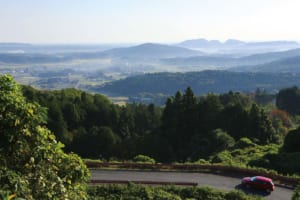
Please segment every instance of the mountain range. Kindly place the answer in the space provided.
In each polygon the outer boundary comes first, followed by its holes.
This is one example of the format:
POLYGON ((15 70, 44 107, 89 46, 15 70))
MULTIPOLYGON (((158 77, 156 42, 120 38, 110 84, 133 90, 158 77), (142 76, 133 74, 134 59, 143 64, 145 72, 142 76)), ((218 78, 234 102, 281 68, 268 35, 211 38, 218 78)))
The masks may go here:
MULTIPOLYGON (((137 60, 142 59, 155 59, 179 57, 188 57, 202 55, 204 54, 202 52, 185 48, 162 44, 146 43, 140 45, 118 48, 114 48, 107 50, 102 51, 74 52, 66 52, 44 53, 26 53, 26 49, 23 50, 26 45, 9 45, 9 51, 4 53, 0 53, 0 62, 5 63, 14 63, 18 64, 25 63, 41 63, 62 62, 79 59, 98 59, 102 58, 123 59, 137 60)), ((28 45, 29 48, 33 48, 32 45, 28 45)), ((3 45, 4 49, 7 45, 3 45)), ((0 50, 2 45, 0 44, 0 50)))
POLYGON ((185 90, 187 86, 191 86, 196 94, 204 94, 209 92, 218 93, 231 91, 250 92, 260 88, 274 93, 280 89, 296 85, 300 87, 300 48, 297 42, 280 41, 268 42, 246 42, 232 39, 222 42, 216 40, 210 41, 203 39, 184 41, 180 44, 165 44, 147 43, 136 45, 103 47, 95 45, 90 46, 70 45, 60 45, 56 46, 12 43, 0 43, 0 73, 9 73, 23 84, 30 84, 36 87, 47 89, 56 89, 64 87, 73 87, 89 91, 111 95, 131 97, 147 94, 155 96, 164 95, 172 95, 179 90, 185 90), (201 49, 193 47, 203 47, 201 49))
POLYGON ((298 49, 294 49, 285 51, 275 52, 271 52, 258 54, 254 54, 249 56, 236 57, 232 57, 228 55, 216 54, 210 55, 198 56, 183 58, 173 58, 163 59, 162 62, 169 65, 181 66, 183 68, 190 67, 207 68, 222 69, 226 69, 236 71, 247 71, 252 72, 259 71, 264 66, 271 66, 261 71, 264 72, 287 72, 285 71, 294 72, 288 69, 291 64, 296 65, 300 64, 299 60, 292 58, 300 56, 300 48, 298 49))
POLYGON ((300 48, 300 44, 295 41, 274 41, 252 42, 247 42, 234 39, 230 39, 225 41, 226 42, 221 42, 217 40, 198 39, 186 40, 175 45, 187 48, 200 50, 207 53, 219 53, 226 54, 247 55, 270 52, 281 51, 298 48, 300 48))

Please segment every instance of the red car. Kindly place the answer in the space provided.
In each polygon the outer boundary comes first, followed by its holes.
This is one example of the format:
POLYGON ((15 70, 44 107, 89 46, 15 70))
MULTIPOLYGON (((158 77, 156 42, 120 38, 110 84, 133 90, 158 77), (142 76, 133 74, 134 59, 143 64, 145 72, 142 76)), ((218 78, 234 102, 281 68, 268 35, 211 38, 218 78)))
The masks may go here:
POLYGON ((274 184, 272 180, 272 179, 266 177, 260 176, 256 176, 252 177, 244 177, 242 180, 242 185, 246 186, 248 188, 252 187, 257 189, 266 190, 268 192, 270 192, 274 190, 275 188, 274 184))

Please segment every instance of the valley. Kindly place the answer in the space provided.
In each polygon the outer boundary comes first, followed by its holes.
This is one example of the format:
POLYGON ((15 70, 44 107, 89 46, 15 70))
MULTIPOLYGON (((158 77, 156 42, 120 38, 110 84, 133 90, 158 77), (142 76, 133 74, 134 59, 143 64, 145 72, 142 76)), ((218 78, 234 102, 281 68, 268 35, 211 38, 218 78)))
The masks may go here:
POLYGON ((182 90, 188 86, 192 86, 197 94, 204 94, 208 92, 217 93, 224 93, 232 90, 249 93, 253 92, 258 88, 274 94, 283 87, 299 86, 300 58, 300 45, 296 42, 286 42, 282 41, 251 43, 231 39, 223 43, 216 41, 210 41, 203 39, 186 41, 176 44, 166 44, 146 43, 137 45, 133 44, 97 45, 37 45, 13 43, 13 44, 0 43, 0 74, 11 74, 20 84, 32 86, 39 89, 52 90, 67 88, 74 88, 96 93, 102 93, 112 98, 125 97, 127 102, 163 102, 166 96, 172 94, 178 89, 182 90), (254 53, 254 49, 261 49, 254 53))

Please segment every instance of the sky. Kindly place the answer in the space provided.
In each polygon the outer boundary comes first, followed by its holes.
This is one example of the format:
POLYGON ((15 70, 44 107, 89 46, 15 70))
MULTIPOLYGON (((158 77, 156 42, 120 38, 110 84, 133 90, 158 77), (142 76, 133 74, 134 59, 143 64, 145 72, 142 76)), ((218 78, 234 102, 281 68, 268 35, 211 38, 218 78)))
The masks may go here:
POLYGON ((231 38, 249 41, 292 40, 300 41, 300 28, 299 24, 300 14, 300 0, 295 0, 0 0, 0 42, 14 42, 56 44, 61 43, 65 44, 74 43, 92 44, 107 43, 137 43, 146 42, 169 43, 178 42, 189 39, 205 38, 209 40, 219 40, 224 41, 231 38))

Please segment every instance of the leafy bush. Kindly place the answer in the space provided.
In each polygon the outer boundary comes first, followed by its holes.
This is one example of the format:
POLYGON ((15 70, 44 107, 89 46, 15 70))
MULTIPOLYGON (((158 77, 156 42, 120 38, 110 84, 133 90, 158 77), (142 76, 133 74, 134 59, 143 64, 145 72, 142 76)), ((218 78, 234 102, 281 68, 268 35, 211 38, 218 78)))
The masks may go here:
POLYGON ((243 137, 244 138, 240 138, 235 145, 234 148, 238 148, 243 149, 243 148, 252 147, 256 146, 256 144, 252 142, 249 138, 243 137))
POLYGON ((300 185, 298 185, 294 192, 292 196, 292 200, 299 200, 300 198, 300 185))
POLYGON ((16 197, 16 194, 10 194, 10 193, 6 191, 1 191, 0 189, 0 200, 24 200, 26 199, 16 197))
POLYGON ((263 167, 276 170, 279 170, 279 168, 274 168, 275 164, 272 162, 276 160, 272 159, 268 159, 272 156, 269 155, 280 155, 278 154, 280 147, 280 145, 271 144, 267 145, 257 145, 247 138, 243 138, 238 141, 237 145, 243 148, 234 148, 231 150, 226 150, 219 153, 211 157, 210 162, 215 163, 219 163, 232 166, 243 167, 249 166, 258 167, 263 167), (274 165, 272 168, 270 165, 274 165))
POLYGON ((158 186, 154 187, 141 185, 136 185, 131 183, 127 185, 108 185, 92 186, 88 188, 88 192, 90 200, 115 199, 123 199, 130 200, 128 199, 141 200, 170 200, 193 199, 218 200, 256 200, 262 198, 254 196, 247 195, 240 191, 235 191, 227 192, 221 191, 208 187, 188 187, 166 186, 158 186))
POLYGON ((284 151, 289 152, 300 152, 300 147, 299 143, 300 141, 300 128, 298 128, 298 129, 290 131, 285 138, 283 148, 284 151))
POLYGON ((221 163, 227 165, 234 165, 234 161, 235 162, 233 158, 229 152, 230 151, 224 151, 220 153, 219 153, 216 155, 212 157, 211 162, 214 163, 221 163))
POLYGON ((135 162, 140 163, 144 163, 155 164, 155 160, 152 158, 148 156, 142 155, 138 155, 134 157, 133 160, 135 162))
POLYGON ((264 168, 273 169, 281 173, 286 174, 295 174, 299 175, 300 169, 300 152, 295 152, 293 153, 287 153, 271 154, 267 154, 259 159, 255 160, 252 160, 252 161, 248 163, 252 166, 262 167, 264 168))
POLYGON ((196 161, 195 160, 194 164, 210 164, 210 162, 204 159, 200 159, 196 161))
POLYGON ((161 188, 160 188, 155 189, 154 187, 153 195, 152 199, 159 200, 181 200, 180 196, 179 196, 175 194, 170 193, 161 188))
MULTIPOLYGON (((224 198, 228 200, 249 200, 254 199, 254 197, 248 196, 243 193, 243 192, 236 190, 232 191, 231 191, 225 194, 224 198)), ((255 197, 258 199, 262 199, 263 198, 255 197)))
POLYGON ((229 148, 230 147, 234 146, 235 142, 234 138, 232 137, 226 132, 220 129, 215 129, 217 130, 214 130, 212 134, 213 134, 213 142, 216 149, 216 151, 221 151, 229 148))
POLYGON ((62 149, 64 145, 56 141, 55 137, 49 130, 44 127, 46 115, 45 110, 36 104, 26 102, 19 87, 13 80, 11 76, 0 76, 0 150, 0 188, 9 193, 29 200, 34 199, 86 199, 85 187, 88 180, 88 171, 82 160, 76 154, 65 154, 62 149))

